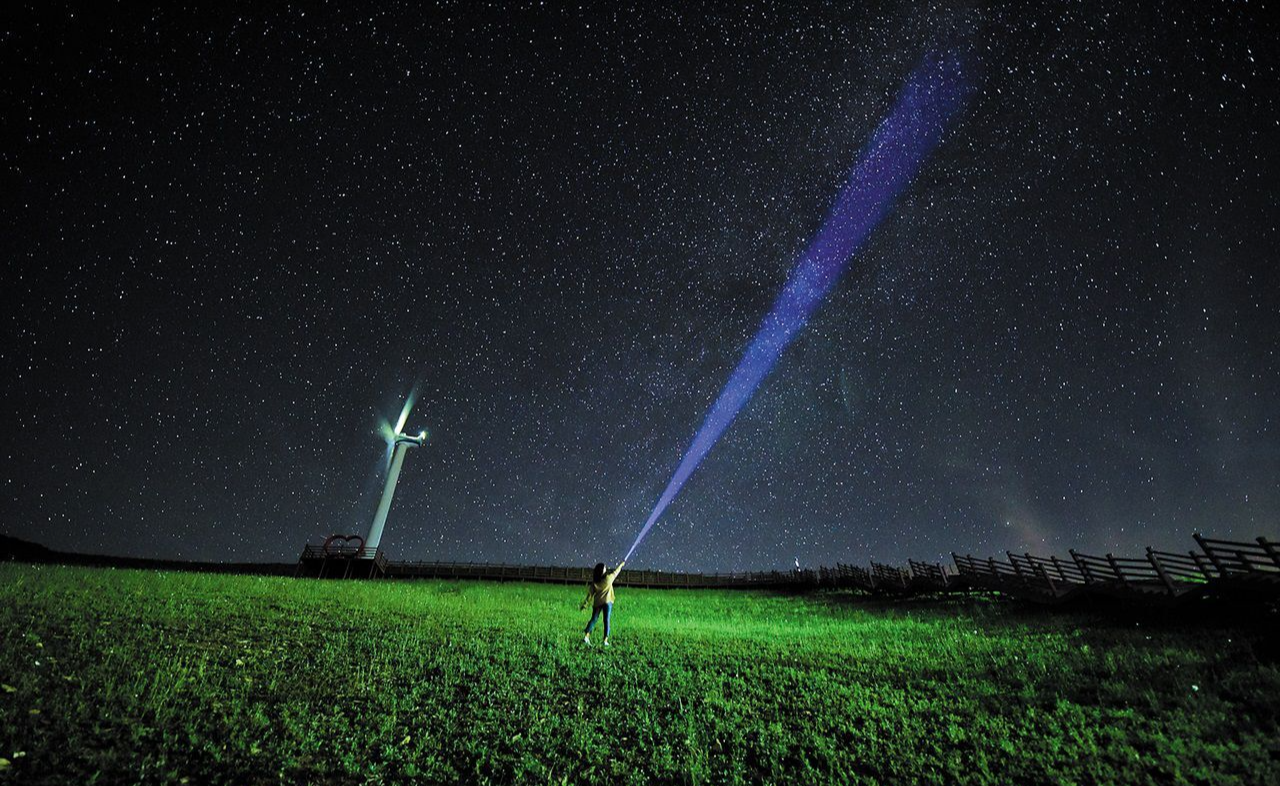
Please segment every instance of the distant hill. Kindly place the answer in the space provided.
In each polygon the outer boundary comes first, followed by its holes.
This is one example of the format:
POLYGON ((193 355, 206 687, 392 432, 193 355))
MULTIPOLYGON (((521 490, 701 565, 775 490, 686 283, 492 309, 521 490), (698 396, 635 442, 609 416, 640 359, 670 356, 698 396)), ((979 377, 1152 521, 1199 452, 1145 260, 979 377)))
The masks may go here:
POLYGON ((221 563, 143 558, 64 552, 54 550, 40 544, 6 535, 0 533, 0 561, 14 561, 34 563, 82 565, 100 567, 230 573, 258 575, 293 575, 296 563, 221 563))
POLYGON ((47 561, 57 553, 40 544, 0 534, 0 560, 9 561, 47 561))

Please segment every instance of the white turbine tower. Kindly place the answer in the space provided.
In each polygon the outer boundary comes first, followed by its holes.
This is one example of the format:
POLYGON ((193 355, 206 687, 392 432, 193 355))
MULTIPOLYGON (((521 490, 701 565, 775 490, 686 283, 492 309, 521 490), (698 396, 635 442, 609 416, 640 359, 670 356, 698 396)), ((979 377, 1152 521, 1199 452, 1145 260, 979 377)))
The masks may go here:
POLYGON ((376 555, 406 452, 411 447, 420 447, 425 444, 428 436, 427 430, 423 430, 416 435, 408 435, 403 432, 416 397, 416 392, 411 392, 403 407, 394 429, 384 420, 381 425, 380 431, 387 444, 386 463, 388 469, 383 493, 364 543, 364 548, 372 555, 376 555))

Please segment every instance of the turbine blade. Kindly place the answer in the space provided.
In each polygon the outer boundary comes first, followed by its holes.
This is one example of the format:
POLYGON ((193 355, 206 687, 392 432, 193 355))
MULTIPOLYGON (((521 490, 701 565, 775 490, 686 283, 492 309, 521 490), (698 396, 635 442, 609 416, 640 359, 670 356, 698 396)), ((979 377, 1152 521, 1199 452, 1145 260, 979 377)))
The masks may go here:
POLYGON ((410 392, 403 407, 396 425, 394 433, 398 434, 402 433, 416 399, 417 392, 416 387, 410 392))

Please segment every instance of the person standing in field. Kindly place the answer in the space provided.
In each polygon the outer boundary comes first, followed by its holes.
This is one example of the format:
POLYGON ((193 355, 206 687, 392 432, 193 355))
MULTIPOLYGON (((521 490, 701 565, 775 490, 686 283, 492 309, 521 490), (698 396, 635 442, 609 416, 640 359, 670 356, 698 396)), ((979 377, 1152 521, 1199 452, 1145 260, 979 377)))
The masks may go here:
POLYGON ((593 607, 592 615, 584 631, 584 643, 591 645, 590 635, 599 617, 603 614, 604 637, 603 644, 608 648, 609 642, 611 610, 615 599, 613 584, 615 579, 625 564, 624 560, 611 572, 606 572, 606 564, 598 563, 594 569, 592 579, 588 586, 586 596, 580 605, 580 610, 584 610, 589 602, 593 607))

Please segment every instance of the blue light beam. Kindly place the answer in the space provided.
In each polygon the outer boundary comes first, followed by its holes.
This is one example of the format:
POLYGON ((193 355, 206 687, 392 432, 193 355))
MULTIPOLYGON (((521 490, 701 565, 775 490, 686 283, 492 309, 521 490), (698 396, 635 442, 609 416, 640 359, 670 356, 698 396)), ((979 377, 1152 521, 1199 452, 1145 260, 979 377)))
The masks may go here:
POLYGON ((965 72, 965 56, 959 51, 949 50, 928 55, 907 78, 889 115, 882 121, 843 186, 828 217, 794 267, 781 293, 698 431, 625 558, 629 558, 775 364, 782 352, 804 325, 868 237, 914 177, 972 91, 965 72))

